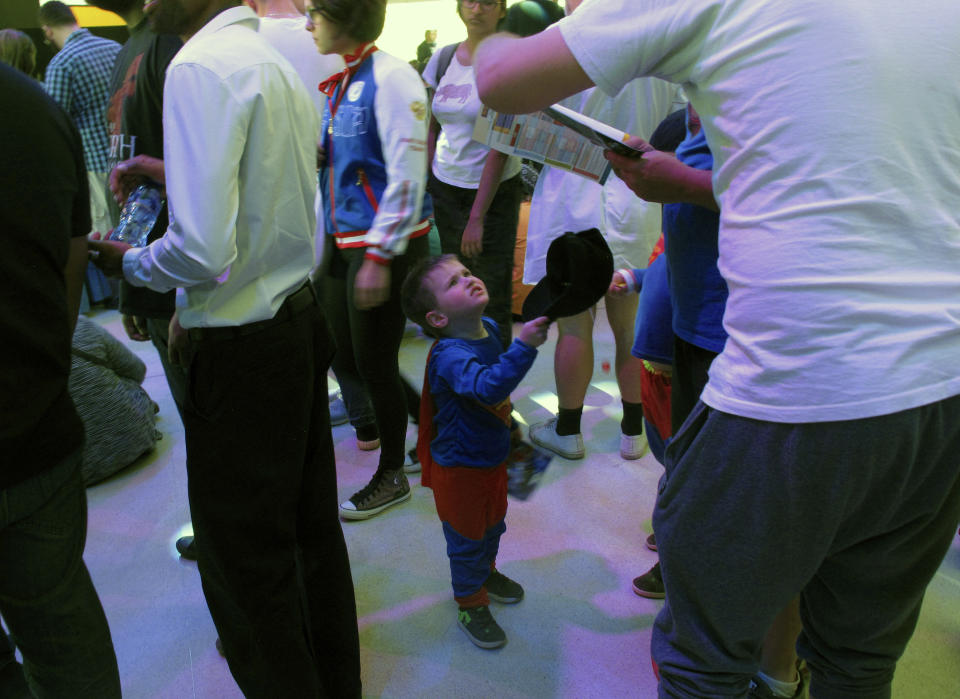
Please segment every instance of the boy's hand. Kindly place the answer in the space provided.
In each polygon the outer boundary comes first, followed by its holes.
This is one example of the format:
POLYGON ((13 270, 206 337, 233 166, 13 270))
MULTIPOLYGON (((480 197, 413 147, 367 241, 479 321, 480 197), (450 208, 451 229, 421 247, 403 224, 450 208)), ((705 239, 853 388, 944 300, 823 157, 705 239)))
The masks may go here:
POLYGON ((630 293, 628 284, 621 273, 618 271, 613 274, 611 283, 608 290, 608 293, 614 296, 624 296, 630 293))
POLYGON ((546 340, 550 323, 550 319, 545 316, 541 316, 526 323, 522 326, 516 338, 532 347, 540 347, 546 340))

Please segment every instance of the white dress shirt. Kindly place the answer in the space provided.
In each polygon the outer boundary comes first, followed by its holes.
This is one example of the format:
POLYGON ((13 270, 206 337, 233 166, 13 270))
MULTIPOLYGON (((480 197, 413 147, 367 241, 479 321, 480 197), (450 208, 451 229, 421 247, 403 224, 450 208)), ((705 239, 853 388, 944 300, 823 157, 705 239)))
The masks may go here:
POLYGON ((128 250, 124 258, 124 276, 133 284, 163 291, 178 287, 177 305, 182 327, 235 326, 272 318, 288 294, 305 282, 314 260, 314 208, 316 137, 319 126, 316 110, 296 70, 257 33, 258 18, 248 7, 236 7, 219 13, 185 44, 169 66, 164 93, 164 153, 170 224, 164 236, 145 248, 128 250))

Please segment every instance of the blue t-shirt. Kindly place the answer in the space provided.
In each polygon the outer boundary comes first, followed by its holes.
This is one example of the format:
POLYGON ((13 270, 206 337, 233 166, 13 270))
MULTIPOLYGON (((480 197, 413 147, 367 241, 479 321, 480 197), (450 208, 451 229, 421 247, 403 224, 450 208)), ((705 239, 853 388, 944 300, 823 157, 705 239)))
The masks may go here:
POLYGON ((441 338, 433 348, 429 361, 427 378, 435 410, 433 422, 437 435, 431 442, 431 455, 435 463, 444 466, 492 467, 504 462, 510 450, 510 436, 508 407, 510 394, 526 374, 537 355, 537 349, 515 339, 507 350, 503 351, 497 324, 489 318, 483 318, 487 336, 481 339, 441 338), (507 416, 506 420, 494 413, 498 408, 507 416))
MULTIPOLYGON (((726 284, 717 267, 719 213, 688 203, 663 205, 663 225, 669 284, 673 308, 673 330, 676 336, 693 345, 717 353, 722 351, 727 337, 722 321, 728 293, 726 284)), ((677 149, 676 156, 681 162, 700 170, 712 170, 713 158, 702 130, 697 135, 691 135, 688 127, 687 136, 677 149)))

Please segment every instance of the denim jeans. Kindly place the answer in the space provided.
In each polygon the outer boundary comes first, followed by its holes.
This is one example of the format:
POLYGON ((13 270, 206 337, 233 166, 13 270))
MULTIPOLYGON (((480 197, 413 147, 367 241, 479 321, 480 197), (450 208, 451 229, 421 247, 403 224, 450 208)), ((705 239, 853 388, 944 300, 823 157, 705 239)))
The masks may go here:
POLYGON ((12 640, 22 652, 27 680, 36 697, 68 697, 105 699, 120 696, 119 672, 106 617, 82 558, 85 543, 87 518, 86 497, 79 470, 81 454, 79 450, 55 467, 0 492, 0 612, 9 628, 12 640))

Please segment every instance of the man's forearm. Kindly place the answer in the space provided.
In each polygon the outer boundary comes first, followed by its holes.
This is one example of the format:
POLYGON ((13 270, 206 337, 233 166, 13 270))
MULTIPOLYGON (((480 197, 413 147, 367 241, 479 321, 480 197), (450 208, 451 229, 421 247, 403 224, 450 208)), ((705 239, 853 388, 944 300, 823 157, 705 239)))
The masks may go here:
POLYGON ((529 113, 551 105, 563 98, 591 87, 593 83, 574 58, 558 28, 554 26, 538 34, 523 39, 504 34, 497 34, 483 41, 475 52, 474 63, 480 101, 495 109, 507 113, 529 113))

